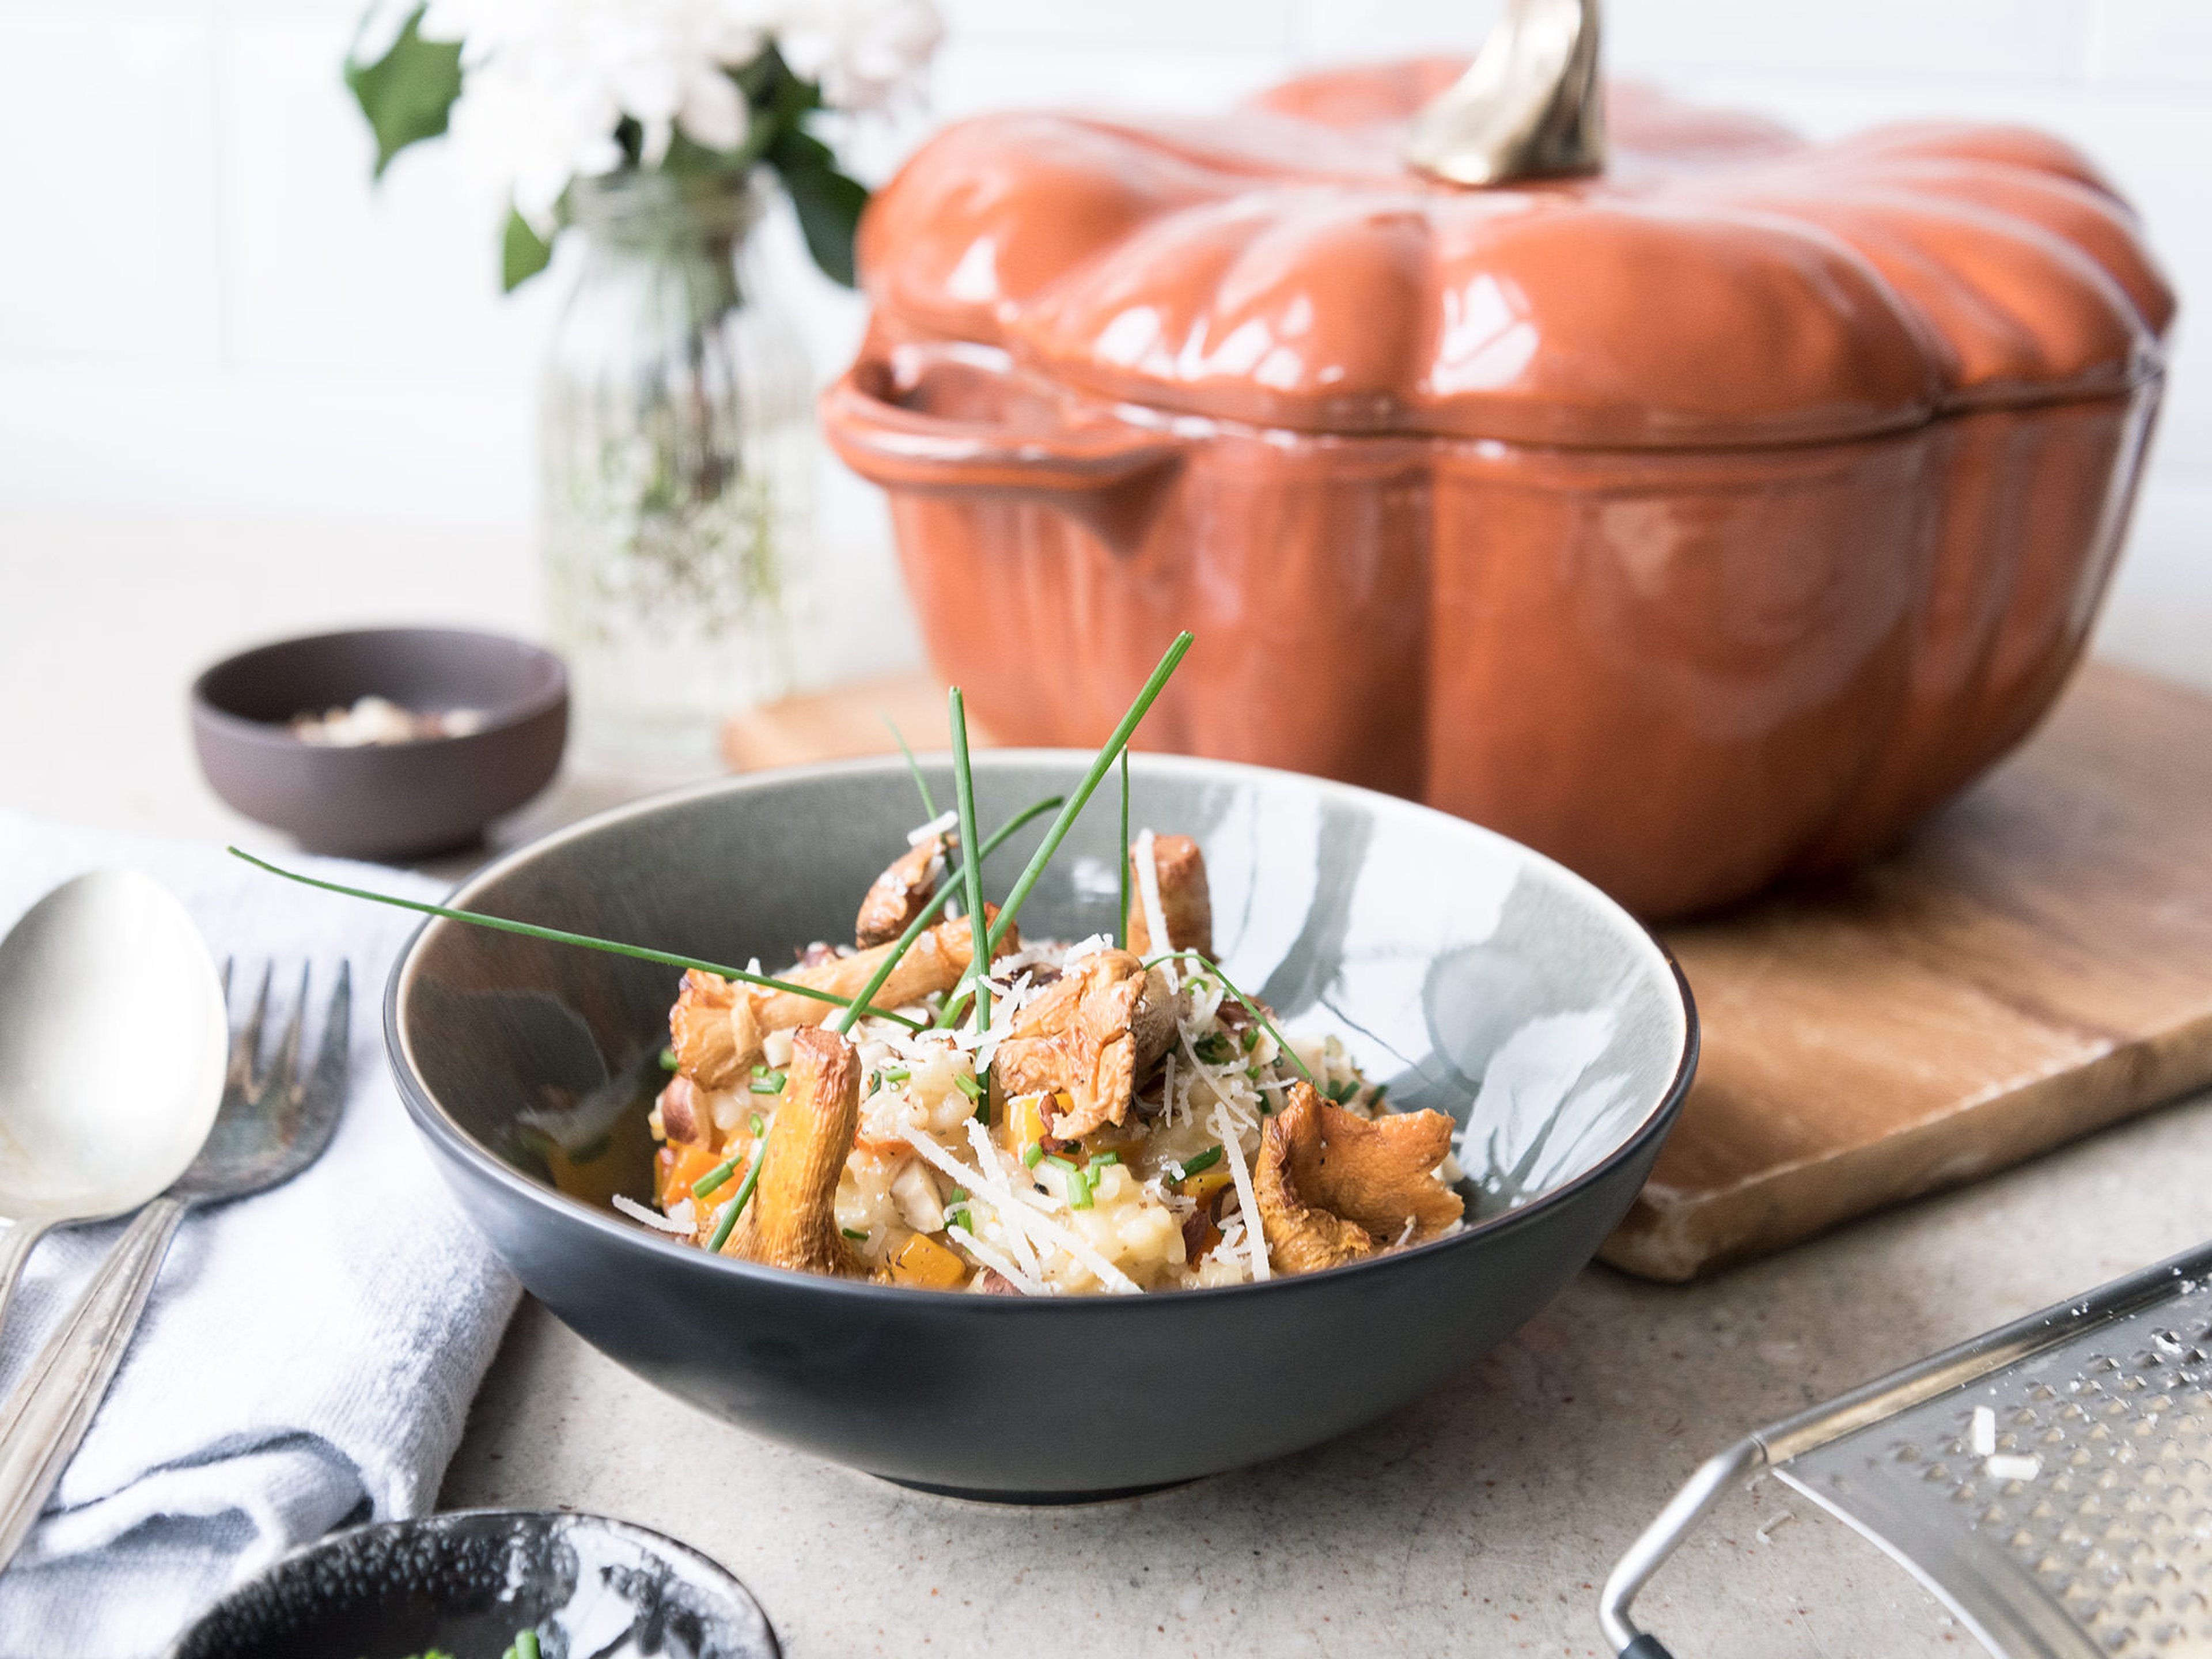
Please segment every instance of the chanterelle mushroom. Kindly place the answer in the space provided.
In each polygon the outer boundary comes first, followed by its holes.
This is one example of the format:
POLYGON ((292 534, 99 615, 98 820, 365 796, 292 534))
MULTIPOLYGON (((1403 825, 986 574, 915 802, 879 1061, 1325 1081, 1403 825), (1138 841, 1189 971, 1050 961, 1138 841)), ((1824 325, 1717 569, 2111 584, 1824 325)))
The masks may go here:
POLYGON ((1137 862, 1142 841, 1130 848, 1133 881, 1128 930, 1129 950, 1142 958, 1167 950, 1192 951, 1210 957, 1212 951, 1210 891, 1203 855, 1196 842, 1187 836, 1154 836, 1150 842, 1162 916, 1170 937, 1164 944, 1152 941, 1146 908, 1140 899, 1142 878, 1137 862))
POLYGON ((845 1277, 866 1277, 869 1272, 840 1231, 833 1207, 840 1177, 852 1149, 860 1112, 860 1064, 854 1048, 842 1035, 817 1026, 796 1031, 786 1087, 760 1156, 764 1159, 751 1200, 724 1244, 724 1254, 786 1269, 845 1277))
MULTIPOLYGON (((732 1087, 762 1060, 763 1036, 773 1030, 821 1024, 838 1012, 838 1005, 792 993, 741 987, 713 974, 691 969, 671 1014, 672 1044, 679 1073, 710 1091, 732 1087)), ((878 1007, 893 1008, 952 989, 973 957, 973 930, 968 919, 932 927, 917 938, 871 1001, 878 1007)), ((863 990, 892 946, 885 945, 787 971, 782 978, 850 999, 863 990)), ((998 950, 1001 954, 1019 949, 1018 930, 1011 928, 998 950)), ((987 919, 997 913, 987 905, 987 919)))
POLYGON ((895 941, 933 897, 950 840, 942 834, 931 834, 894 862, 878 877, 864 896, 856 921, 856 944, 864 948, 895 941))
POLYGON ((1289 1103, 1267 1126, 1254 1175, 1255 1194, 1271 1262, 1279 1273, 1302 1273, 1343 1265, 1399 1243, 1425 1242, 1463 1218, 1464 1206, 1459 1195, 1432 1177, 1449 1151, 1452 1120, 1436 1111, 1383 1115, 1371 1121, 1323 1102, 1310 1085, 1300 1083, 1292 1087, 1289 1103))
POLYGON ((1176 1031, 1174 996, 1159 969, 1146 969, 1134 954, 1109 948, 1083 957, 1017 1014, 993 1061, 994 1073, 1007 1096, 1066 1092, 1073 1102, 1052 1123, 1054 1137, 1073 1139, 1109 1122, 1119 1124, 1126 1118, 1136 1081, 1166 1054, 1176 1031))
POLYGON ((752 996, 740 994, 738 986, 715 975, 691 969, 686 973, 679 997, 671 1013, 672 1045, 680 1075, 708 1090, 723 1090, 735 1085, 760 1058, 762 1031, 755 1017, 752 996))

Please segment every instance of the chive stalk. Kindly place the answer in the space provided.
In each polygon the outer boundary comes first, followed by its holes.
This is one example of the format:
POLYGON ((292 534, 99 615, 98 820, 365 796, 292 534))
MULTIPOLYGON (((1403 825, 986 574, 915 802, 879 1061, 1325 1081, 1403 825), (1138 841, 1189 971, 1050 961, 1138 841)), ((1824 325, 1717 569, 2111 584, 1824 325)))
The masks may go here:
POLYGON ((883 720, 904 758, 922 802, 927 817, 933 820, 939 815, 932 794, 915 755, 896 722, 886 712, 882 716, 883 720))
POLYGON ((1286 1059, 1307 1085, 1320 1088, 1316 1080, 1267 1014, 1231 981, 1219 965, 1200 953, 1192 951, 1169 951, 1149 959, 1144 964, 1147 969, 1170 960, 1186 959, 1198 963, 1220 979, 1225 991, 1231 996, 1275 1038, 1281 1057, 1286 1059))
POLYGON ((1224 1154, 1223 1146, 1216 1144, 1179 1164, 1178 1182, 1212 1167, 1221 1160, 1224 1154))
MULTIPOLYGON (((954 892, 954 881, 950 875, 888 951, 854 1003, 864 1006, 878 993, 903 955, 943 910, 954 892)), ((1054 796, 1030 805, 1002 826, 976 850, 975 860, 979 864, 1013 834, 1037 817, 1062 805, 1062 798, 1054 796)), ((859 1015, 848 1009, 830 1021, 830 1028, 843 1036, 859 1015)), ((911 1029, 921 1029, 914 1022, 901 1020, 911 1029)))
POLYGON ((750 1092, 757 1095, 775 1095, 781 1092, 787 1079, 784 1072, 772 1072, 754 1077, 750 1085, 750 1092))
POLYGON ((1117 864, 1117 909, 1114 943, 1116 949, 1127 949, 1130 895, 1130 857, 1129 854, 1130 793, 1129 758, 1126 747, 1119 758, 1120 805, 1117 864))
POLYGON ((283 869, 233 846, 227 849, 232 855, 269 873, 301 884, 344 896, 485 928, 712 975, 833 1005, 854 1015, 888 1018, 915 1031, 925 1029, 921 1023, 866 1004, 873 986, 859 999, 849 999, 813 987, 697 958, 343 885, 283 869))
MULTIPOLYGON (((1023 905, 1079 815, 1195 640, 1188 629, 1176 636, 1056 817, 1030 860, 1014 884, 989 929, 989 943, 993 952, 1012 927, 1023 905)), ((964 1006, 965 994, 957 991, 940 1011, 937 1022, 940 1028, 956 1023, 964 1006)))
MULTIPOLYGON (((964 899, 971 926, 972 955, 969 973, 974 982, 978 1030, 988 1030, 990 1021, 990 997, 984 982, 991 959, 992 935, 983 901, 981 860, 963 860, 964 899)), ((972 771, 962 690, 956 684, 948 690, 948 707, 960 838, 963 846, 978 845, 972 771)))
POLYGON ((733 1174, 738 1159, 733 1156, 708 1171, 692 1185, 690 1191, 694 1199, 708 1197, 725 1185, 733 1174))
POLYGON ((1177 635, 1060 811, 1026 868, 1018 878, 989 930, 994 949, 1012 927, 1021 908, 1078 817, 1194 641, 1194 635, 1187 630, 1177 635))

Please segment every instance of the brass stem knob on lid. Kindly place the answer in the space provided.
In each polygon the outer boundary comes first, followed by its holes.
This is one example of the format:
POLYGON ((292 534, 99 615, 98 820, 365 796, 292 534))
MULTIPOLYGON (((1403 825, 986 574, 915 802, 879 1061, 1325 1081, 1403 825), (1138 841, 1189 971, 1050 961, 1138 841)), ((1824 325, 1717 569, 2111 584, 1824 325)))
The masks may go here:
POLYGON ((1410 167, 1454 184, 1493 186, 1522 179, 1593 173, 1604 167, 1606 143, 1599 72, 1600 0, 1508 0, 1506 9, 1465 75, 1417 115, 1403 155, 1410 167))

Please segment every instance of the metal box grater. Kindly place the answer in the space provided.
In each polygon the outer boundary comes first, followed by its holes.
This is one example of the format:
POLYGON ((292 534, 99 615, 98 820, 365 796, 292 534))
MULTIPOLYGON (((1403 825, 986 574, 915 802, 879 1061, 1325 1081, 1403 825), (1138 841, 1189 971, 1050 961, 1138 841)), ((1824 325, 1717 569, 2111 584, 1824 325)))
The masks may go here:
POLYGON ((1752 1435, 1705 1463, 1624 1557, 1603 1589, 1599 1619, 1621 1659, 1666 1659, 1667 1650, 1628 1617, 1634 1596, 1731 1481, 1764 1468, 1871 1539, 1917 1576, 1995 1655, 2018 1659, 2212 1659, 2212 1245, 2205 1246, 1978 1338, 1752 1435))

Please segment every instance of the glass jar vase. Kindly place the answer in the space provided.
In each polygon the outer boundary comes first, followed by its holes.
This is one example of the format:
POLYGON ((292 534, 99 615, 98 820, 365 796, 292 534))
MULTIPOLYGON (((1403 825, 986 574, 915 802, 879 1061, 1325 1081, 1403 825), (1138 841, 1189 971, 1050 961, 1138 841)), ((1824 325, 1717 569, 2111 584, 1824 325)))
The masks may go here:
POLYGON ((796 681, 812 549, 814 445, 811 374, 794 324, 763 292, 750 247, 764 205, 763 186, 750 179, 628 172, 574 181, 568 201, 586 252, 554 332, 542 393, 544 529, 550 633, 571 668, 576 750, 587 764, 619 769, 685 773, 713 766, 720 721, 735 708, 786 694, 796 681))

